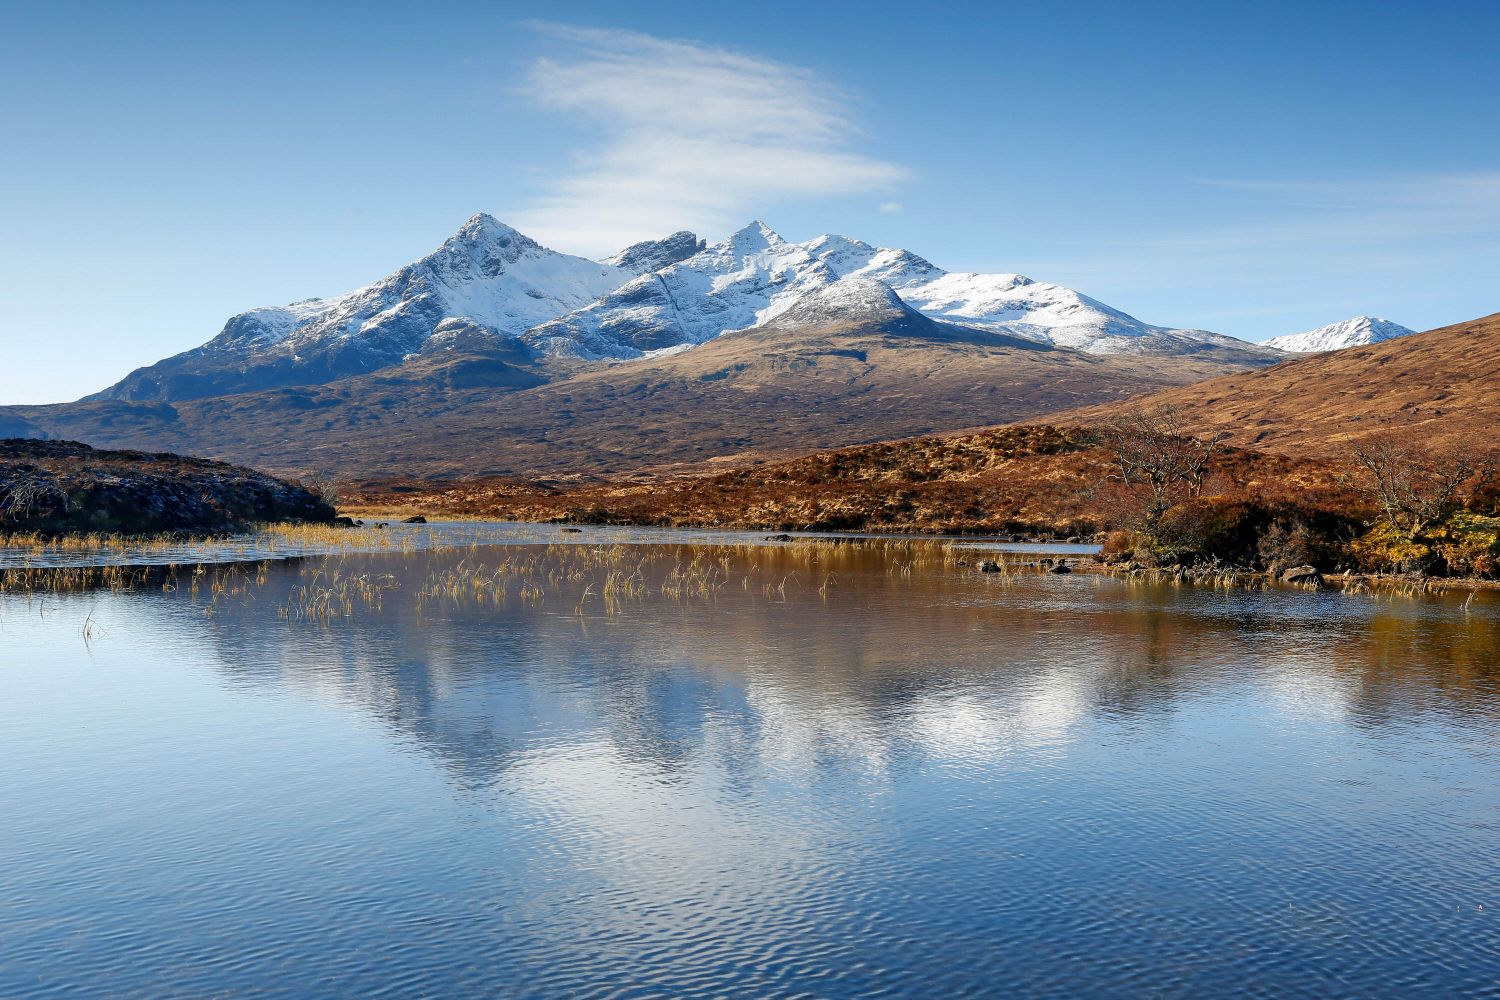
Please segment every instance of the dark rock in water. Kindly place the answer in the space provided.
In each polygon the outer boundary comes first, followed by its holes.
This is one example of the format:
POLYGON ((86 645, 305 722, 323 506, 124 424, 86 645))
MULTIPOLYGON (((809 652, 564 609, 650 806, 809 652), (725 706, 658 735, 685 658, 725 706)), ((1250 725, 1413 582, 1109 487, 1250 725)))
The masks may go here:
POLYGON ((1060 560, 1048 570, 1050 573, 1060 575, 1074 572, 1065 560, 1060 560))
POLYGON ((1318 587, 1323 584, 1323 577, 1319 570, 1310 565, 1304 565, 1285 570, 1280 577, 1283 582, 1305 586, 1318 587))
POLYGON ((359 522, 350 517, 344 516, 338 516, 333 519, 332 525, 352 528, 358 525, 359 522))
POLYGON ((220 532, 242 529, 259 522, 297 522, 334 523, 336 510, 310 489, 241 466, 165 453, 98 450, 75 441, 0 439, 0 532, 152 534, 170 532, 220 532))
POLYGON ((997 562, 993 560, 983 560, 978 564, 978 568, 981 573, 998 573, 1002 570, 997 562))
POLYGON ((794 541, 794 536, 784 533, 765 536, 765 541, 787 542, 794 541))
POLYGON ((559 530, 563 533, 582 533, 583 529, 575 527, 564 527, 559 530))
POLYGON ((1082 544, 1082 540, 1081 536, 1071 536, 1066 539, 1066 544, 1082 544))
POLYGON ((414 515, 404 519, 401 523, 410 524, 424 524, 428 523, 424 515, 414 515))

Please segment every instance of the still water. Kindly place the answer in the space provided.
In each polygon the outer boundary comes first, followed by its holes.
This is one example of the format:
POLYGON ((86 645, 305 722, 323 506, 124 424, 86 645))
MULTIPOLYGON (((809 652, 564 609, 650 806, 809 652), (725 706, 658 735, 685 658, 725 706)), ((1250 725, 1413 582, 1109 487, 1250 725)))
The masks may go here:
POLYGON ((134 591, 0 598, 0 996, 1481 996, 1500 990, 1500 610, 1493 601, 1155 587, 1084 575, 978 574, 956 563, 973 553, 932 543, 637 544, 592 529, 566 542, 355 552, 157 580, 134 591))

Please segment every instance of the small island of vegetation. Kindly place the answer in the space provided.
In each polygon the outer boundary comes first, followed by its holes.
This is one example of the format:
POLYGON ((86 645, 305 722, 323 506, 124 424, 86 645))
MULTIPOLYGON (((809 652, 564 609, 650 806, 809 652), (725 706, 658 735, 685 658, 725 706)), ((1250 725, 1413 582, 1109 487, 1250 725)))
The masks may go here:
POLYGON ((144 535, 177 532, 207 534, 241 530, 258 523, 331 523, 337 516, 330 497, 315 487, 270 476, 242 466, 166 453, 100 450, 78 442, 11 438, 0 440, 0 536, 90 534, 144 535))

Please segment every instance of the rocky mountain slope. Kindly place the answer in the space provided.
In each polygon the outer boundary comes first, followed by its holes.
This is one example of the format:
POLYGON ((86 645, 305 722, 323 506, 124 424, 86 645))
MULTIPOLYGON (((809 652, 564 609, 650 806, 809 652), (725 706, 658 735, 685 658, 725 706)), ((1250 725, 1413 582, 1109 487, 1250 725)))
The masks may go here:
POLYGON ((1388 320, 1366 316, 1361 316, 1302 333, 1273 338, 1264 342, 1264 346, 1293 354, 1320 353, 1367 345, 1410 335, 1417 332, 1388 320))
POLYGON ((340 296, 257 309, 232 317, 217 337, 197 348, 138 370, 91 399, 176 401, 229 395, 279 386, 322 384, 400 364, 410 357, 444 346, 443 332, 458 328, 511 345, 512 354, 535 372, 567 373, 593 362, 632 359, 657 350, 696 346, 728 332, 755 327, 775 317, 803 295, 848 277, 881 281, 915 309, 933 318, 1096 354, 1123 353, 1203 357, 1245 366, 1272 362, 1280 354, 1216 334, 1154 327, 1072 290, 1014 275, 950 274, 907 251, 886 249, 835 235, 792 244, 758 222, 711 246, 688 231, 634 245, 600 263, 554 252, 486 215, 476 215, 434 252, 367 287, 340 296))
POLYGON ((661 269, 692 257, 706 248, 706 242, 690 231, 680 231, 658 240, 648 240, 634 244, 615 254, 605 258, 602 262, 637 276, 661 269))
POLYGON ((943 322, 918 312, 881 281, 852 277, 806 292, 766 324, 721 335, 698 347, 585 366, 564 375, 535 368, 528 346, 452 320, 423 349, 399 365, 317 386, 290 386, 228 396, 175 402, 104 400, 51 407, 0 409, 0 420, 26 421, 40 433, 123 447, 170 447, 299 474, 329 469, 347 476, 595 475, 714 462, 739 464, 821 448, 1025 419, 1038 413, 1137 394, 1234 369, 1210 358, 1087 354, 992 330, 943 322))
POLYGON ((711 246, 687 231, 632 246, 601 263, 555 253, 487 216, 476 216, 438 250, 380 282, 344 296, 240 314, 209 344, 141 370, 95 397, 70 405, 0 408, 0 428, 11 434, 84 440, 103 447, 170 448, 292 472, 333 469, 349 475, 602 474, 642 467, 730 461, 1011 421, 1273 363, 1281 354, 1215 334, 1151 326, 1069 289, 1013 275, 951 274, 911 253, 831 235, 793 244, 758 222, 711 246))
MULTIPOLYGON (((1350 439, 1381 430, 1402 430, 1431 445, 1492 446, 1496 428, 1500 426, 1500 318, 1499 314, 1385 342, 1303 357, 1269 368, 1167 390, 1140 401, 1144 405, 1173 404, 1199 430, 1224 430, 1232 443, 1285 453, 1323 455, 1346 454, 1350 439)), ((1048 418, 1064 422, 1091 422, 1112 411, 1112 407, 1094 407, 1048 418)))

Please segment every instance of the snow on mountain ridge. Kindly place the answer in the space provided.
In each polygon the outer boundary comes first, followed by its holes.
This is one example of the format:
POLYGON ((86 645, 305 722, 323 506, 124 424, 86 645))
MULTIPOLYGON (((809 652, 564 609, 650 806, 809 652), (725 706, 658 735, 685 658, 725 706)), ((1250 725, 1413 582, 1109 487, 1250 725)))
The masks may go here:
POLYGON ((796 297, 770 322, 787 326, 805 327, 868 321, 914 314, 912 310, 888 284, 867 277, 847 276, 809 290, 796 297))
POLYGON ((849 237, 825 234, 802 243, 790 243, 758 219, 697 254, 621 287, 598 301, 528 332, 526 339, 551 355, 582 359, 627 358, 677 345, 702 343, 718 335, 763 324, 775 318, 806 292, 849 278, 867 278, 885 283, 908 305, 931 318, 1092 353, 1189 353, 1222 348, 1252 356, 1272 357, 1272 352, 1210 332, 1156 327, 1070 289, 1014 274, 949 273, 907 250, 877 247, 849 237))
POLYGON ((828 288, 843 280, 878 281, 909 307, 931 319, 1093 353, 1195 354, 1206 350, 1231 351, 1248 364, 1275 356, 1275 352, 1216 334, 1154 327, 1073 290, 1014 274, 949 273, 907 250, 886 248, 831 233, 793 244, 758 219, 710 246, 688 231, 629 247, 601 263, 552 251, 486 214, 473 216, 437 249, 376 283, 336 297, 251 310, 231 318, 217 337, 200 347, 133 373, 100 397, 133 400, 198 398, 278 385, 314 384, 379 368, 419 353, 445 320, 460 319, 499 338, 518 338, 541 355, 584 361, 625 359, 705 343, 721 334, 756 327, 773 320, 810 291, 828 288))
POLYGON ((241 315, 290 322, 280 338, 262 342, 302 345, 328 340, 367 336, 405 318, 438 311, 433 327, 445 317, 462 317, 515 337, 534 325, 589 302, 627 277, 616 268, 551 251, 485 213, 471 217, 457 232, 434 251, 376 283, 330 299, 308 299, 288 306, 257 309, 241 315))
POLYGON ((1362 346, 1410 335, 1417 332, 1386 319, 1367 316, 1360 316, 1303 333, 1273 338, 1264 342, 1264 346, 1295 354, 1328 352, 1356 346, 1362 346))
POLYGON ((444 319, 464 318, 502 336, 517 337, 534 326, 584 306, 627 280, 630 274, 612 266, 552 251, 486 214, 475 215, 437 249, 375 283, 334 298, 302 300, 290 306, 257 308, 230 318, 219 335, 205 345, 137 371, 96 397, 139 400, 193 398, 273 385, 316 382, 391 365, 418 351, 444 319))

